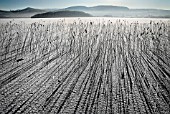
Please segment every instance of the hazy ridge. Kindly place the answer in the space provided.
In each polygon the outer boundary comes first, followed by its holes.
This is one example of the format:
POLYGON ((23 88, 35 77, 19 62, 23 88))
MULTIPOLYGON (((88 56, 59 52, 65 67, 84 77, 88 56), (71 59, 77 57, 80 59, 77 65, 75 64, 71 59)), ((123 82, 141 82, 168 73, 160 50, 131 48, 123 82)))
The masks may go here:
POLYGON ((148 18, 152 17, 157 18, 170 18, 170 10, 154 9, 131 9, 127 7, 123 6, 102 5, 101 5, 97 6, 90 7, 84 6, 71 6, 66 8, 60 9, 39 9, 28 7, 24 9, 7 11, 1 10, 0 11, 0 18, 12 18, 25 17, 29 18, 31 17, 35 17, 35 15, 45 13, 49 13, 48 16, 49 18, 49 14, 54 14, 55 12, 55 16, 53 17, 60 17, 60 15, 56 16, 57 14, 61 14, 62 13, 61 17, 77 17, 75 16, 82 17, 86 17, 86 16, 86 15, 81 15, 83 14, 78 15, 70 14, 74 12, 69 12, 69 15, 67 11, 76 11, 89 14, 88 15, 90 15, 98 17, 131 17, 135 18, 137 17, 142 18, 140 17, 148 18), (66 12, 63 12, 64 11, 66 12))
POLYGON ((49 12, 35 15, 30 18, 50 18, 65 17, 92 17, 92 15, 90 15, 90 14, 79 11, 59 11, 55 12, 49 12))

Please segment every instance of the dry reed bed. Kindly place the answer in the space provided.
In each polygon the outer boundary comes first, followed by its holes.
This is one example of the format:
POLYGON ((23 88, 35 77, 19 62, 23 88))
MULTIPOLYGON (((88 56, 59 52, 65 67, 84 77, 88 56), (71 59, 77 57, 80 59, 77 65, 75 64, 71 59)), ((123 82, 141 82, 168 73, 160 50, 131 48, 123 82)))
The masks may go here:
POLYGON ((0 78, 0 112, 7 114, 8 113, 94 113, 98 114, 109 113, 154 113, 170 113, 170 103, 170 44, 169 27, 168 22, 159 21, 159 22, 150 21, 150 23, 138 23, 138 21, 131 23, 127 20, 105 21, 98 23, 91 21, 83 21, 79 19, 71 23, 66 23, 65 20, 59 20, 55 22, 45 24, 41 21, 30 24, 27 24, 23 22, 19 23, 12 21, 0 25, 0 78))

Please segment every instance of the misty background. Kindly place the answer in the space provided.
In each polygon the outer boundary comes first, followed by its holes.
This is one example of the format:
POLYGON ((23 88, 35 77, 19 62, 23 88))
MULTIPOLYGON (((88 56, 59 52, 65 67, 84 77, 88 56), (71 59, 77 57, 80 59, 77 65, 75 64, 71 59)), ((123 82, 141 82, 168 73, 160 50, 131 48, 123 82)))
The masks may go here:
POLYGON ((4 1, 0 1, 0 18, 9 18, 28 17, 26 18, 35 17, 74 17, 78 16, 86 17, 90 16, 97 17, 123 17, 152 18, 170 18, 170 0, 118 0, 85 0, 87 1, 81 0, 71 0, 73 1, 67 0, 61 0, 63 1, 57 0, 8 0, 4 1))

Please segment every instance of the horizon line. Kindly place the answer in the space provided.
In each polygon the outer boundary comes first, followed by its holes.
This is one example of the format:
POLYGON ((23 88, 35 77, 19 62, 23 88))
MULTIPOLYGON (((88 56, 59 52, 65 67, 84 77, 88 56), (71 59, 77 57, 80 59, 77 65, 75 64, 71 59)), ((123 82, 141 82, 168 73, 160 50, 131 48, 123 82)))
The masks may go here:
POLYGON ((61 8, 53 7, 54 8, 50 8, 46 7, 48 8, 33 7, 29 6, 25 6, 21 8, 13 9, 0 9, 0 10, 7 11, 11 11, 20 10, 28 8, 39 9, 64 9, 70 7, 83 6, 88 7, 91 8, 89 7, 102 6, 114 6, 123 7, 127 7, 129 9, 145 9, 143 10, 148 9, 149 9, 153 10, 151 9, 156 10, 170 10, 170 9, 154 8, 131 8, 127 6, 119 5, 96 5, 92 6, 80 5, 72 5, 70 6, 69 6, 61 8))

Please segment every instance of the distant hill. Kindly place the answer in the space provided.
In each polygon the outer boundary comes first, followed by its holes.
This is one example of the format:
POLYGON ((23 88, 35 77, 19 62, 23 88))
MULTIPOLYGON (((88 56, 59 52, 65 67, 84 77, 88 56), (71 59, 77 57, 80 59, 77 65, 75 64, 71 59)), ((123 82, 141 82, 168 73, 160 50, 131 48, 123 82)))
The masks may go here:
POLYGON ((73 6, 61 9, 54 8, 52 9, 39 9, 28 7, 24 9, 7 11, 0 10, 0 18, 27 18, 34 17, 40 16, 38 17, 43 16, 45 19, 46 15, 48 17, 77 17, 75 16, 82 17, 87 17, 90 15, 85 15, 87 14, 91 14, 90 16, 103 17, 124 17, 143 18, 151 18, 149 17, 158 18, 170 18, 170 10, 154 9, 129 9, 128 7, 122 6, 103 5, 100 5, 91 7, 83 6, 73 6), (69 12, 69 11, 73 11, 74 12, 69 12), (39 14, 41 15, 36 15, 39 14), (85 12, 86 14, 84 14, 85 12), (77 11, 79 12, 76 12, 77 11))
POLYGON ((99 16, 110 15, 114 13, 115 12, 120 11, 125 12, 123 11, 127 11, 130 9, 128 7, 118 6, 104 5, 101 5, 97 6, 90 7, 82 6, 74 6, 63 9, 63 10, 78 11, 82 11, 93 15, 94 16, 99 16))
POLYGON ((58 11, 60 9, 56 8, 48 8, 43 10, 46 10, 44 11, 51 12, 58 11))
POLYGON ((83 6, 74 6, 66 8, 65 7, 66 10, 79 11, 104 11, 102 10, 107 11, 118 11, 116 10, 122 11, 129 10, 129 8, 127 7, 119 6, 105 5, 100 5, 98 6, 89 7, 83 6))
POLYGON ((89 7, 83 6, 70 6, 72 7, 68 7, 60 10, 64 10, 77 11, 82 11, 89 10, 89 7))
POLYGON ((0 10, 0 13, 8 13, 9 11, 0 10))
POLYGON ((19 10, 11 10, 11 12, 16 13, 25 13, 38 12, 45 12, 45 10, 38 9, 30 8, 32 7, 27 7, 27 8, 19 10))
POLYGON ((7 11, 0 10, 0 18, 29 18, 34 15, 37 14, 41 13, 45 13, 46 11, 47 10, 36 9, 28 7, 27 8, 19 10, 15 10, 7 11))
POLYGON ((166 17, 166 18, 170 17, 170 10, 153 9, 129 9, 128 7, 120 6, 104 5, 100 5, 98 6, 91 7, 81 6, 74 6, 66 8, 64 9, 66 10, 77 11, 81 11, 92 14, 93 16, 108 17, 108 16, 111 17, 161 17, 159 18, 166 17))
POLYGON ((90 15, 90 14, 78 11, 59 11, 55 12, 49 12, 35 15, 30 18, 51 18, 66 17, 92 17, 92 15, 90 15))

